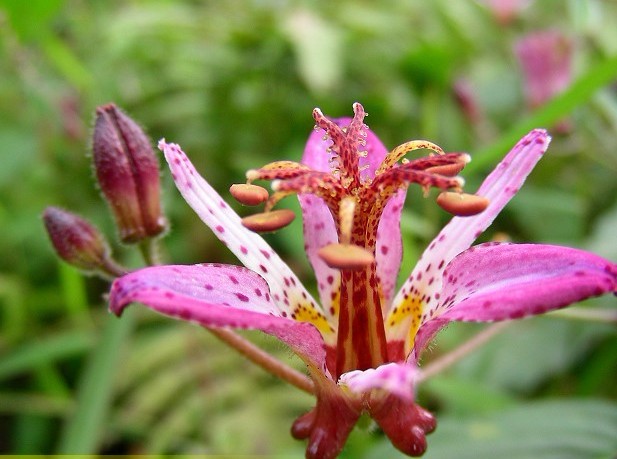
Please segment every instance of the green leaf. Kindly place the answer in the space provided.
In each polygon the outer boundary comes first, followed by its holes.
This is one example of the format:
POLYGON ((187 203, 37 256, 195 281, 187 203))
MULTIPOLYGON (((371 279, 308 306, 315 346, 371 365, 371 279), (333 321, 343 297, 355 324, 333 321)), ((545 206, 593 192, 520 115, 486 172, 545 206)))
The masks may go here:
POLYGON ((538 317, 513 324, 498 336, 492 339, 490 344, 480 349, 459 363, 455 370, 459 376, 482 381, 491 386, 519 392, 528 392, 536 388, 544 381, 568 369, 584 355, 596 341, 612 332, 611 327, 594 324, 538 317))
POLYGON ((58 334, 54 336, 27 343, 14 349, 8 354, 0 356, 0 380, 4 379, 29 371, 41 365, 52 362, 83 353, 91 347, 94 343, 94 338, 91 333, 80 331, 71 331, 58 334))
POLYGON ((501 410, 514 404, 514 399, 500 391, 474 381, 462 378, 440 375, 429 380, 421 386, 422 390, 426 390, 430 392, 432 396, 437 396, 442 404, 446 404, 449 411, 455 411, 461 413, 486 413, 501 410))
POLYGON ((134 311, 127 311, 121 319, 109 315, 102 335, 82 375, 77 396, 77 410, 64 427, 58 450, 58 454, 90 454, 97 453, 100 442, 106 429, 106 419, 114 388, 114 383, 122 355, 120 350, 124 348, 125 342, 133 327, 134 319, 134 311))
POLYGON ((458 459, 471 458, 475 459, 500 457, 512 459, 577 459, 607 457, 613 457, 617 451, 617 404, 604 401, 567 401, 563 400, 524 405, 486 418, 462 419, 441 419, 439 429, 430 440, 431 444, 426 459, 432 459, 458 457, 458 459))
MULTIPOLYGON (((617 450, 617 404, 602 400, 558 400, 549 402, 531 403, 487 416, 478 416, 471 418, 438 416, 438 429, 428 437, 428 450, 424 457, 428 459, 492 459, 497 458, 520 459, 583 459, 614 458, 617 450)), ((364 457, 368 458, 403 457, 385 441, 364 457)))
POLYGON ((319 93, 331 89, 341 80, 343 70, 342 66, 343 58, 342 36, 339 30, 309 10, 297 10, 287 18, 284 28, 295 50, 299 74, 309 88, 319 93))

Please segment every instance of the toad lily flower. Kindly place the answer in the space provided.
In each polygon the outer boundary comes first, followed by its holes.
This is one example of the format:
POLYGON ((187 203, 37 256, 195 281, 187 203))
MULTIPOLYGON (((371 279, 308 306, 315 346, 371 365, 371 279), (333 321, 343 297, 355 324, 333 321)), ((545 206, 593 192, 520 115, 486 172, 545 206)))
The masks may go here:
POLYGON ((301 163, 281 161, 247 172, 248 183, 233 192, 240 201, 253 204, 266 201, 265 213, 242 220, 196 171, 178 145, 161 141, 159 145, 166 156, 176 185, 190 206, 247 268, 216 264, 189 266, 158 266, 141 269, 116 280, 111 289, 110 310, 119 315, 128 304, 138 301, 163 314, 211 328, 224 327, 261 330, 285 342, 307 365, 317 400, 315 408, 297 419, 291 429, 295 438, 308 439, 307 458, 335 458, 362 412, 371 415, 398 449, 410 455, 421 455, 426 447, 425 435, 436 427, 433 416, 413 401, 419 356, 431 338, 450 321, 488 321, 505 320, 543 313, 586 298, 617 290, 617 265, 592 254, 574 249, 546 245, 485 244, 469 248, 514 195, 548 146, 549 138, 544 130, 534 130, 522 139, 486 179, 475 196, 461 193, 462 181, 457 175, 470 158, 461 153, 444 153, 438 146, 426 141, 410 141, 389 152, 363 122, 365 114, 361 104, 354 104, 354 118, 330 121, 316 108, 313 113, 317 129, 310 135, 301 163), (400 219, 407 187, 412 183, 444 190, 438 201, 455 216, 428 247, 398 293, 393 293, 402 255, 400 219), (287 211, 270 210, 284 196, 297 193, 302 209, 306 252, 315 272, 320 302, 316 301, 286 264, 258 234, 246 228, 272 230, 289 222, 287 211), (249 182, 271 179, 274 193, 269 197, 249 182), (431 150, 430 156, 408 160, 402 156, 416 149, 431 150))

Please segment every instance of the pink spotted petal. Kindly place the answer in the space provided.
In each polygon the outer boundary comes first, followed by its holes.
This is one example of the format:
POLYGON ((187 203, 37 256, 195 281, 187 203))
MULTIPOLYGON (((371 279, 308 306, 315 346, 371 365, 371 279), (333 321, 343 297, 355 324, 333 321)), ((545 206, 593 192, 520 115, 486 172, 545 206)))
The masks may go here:
POLYGON ((420 328, 416 342, 416 355, 436 331, 450 321, 501 321, 545 313, 585 299, 617 291, 617 265, 594 254, 576 249, 549 245, 529 244, 505 244, 487 243, 472 248, 458 255, 448 266, 444 273, 441 313, 420 328))
POLYGON ((119 316, 125 307, 134 302, 139 302, 158 312, 171 317, 195 323, 207 327, 229 327, 243 329, 258 329, 274 336, 287 344, 306 361, 312 363, 318 368, 323 368, 325 364, 324 342, 319 332, 311 325, 294 321, 284 317, 272 299, 268 285, 260 276, 249 270, 238 266, 214 264, 203 264, 191 266, 160 266, 144 268, 126 275, 114 281, 110 294, 110 310, 119 316))
MULTIPOLYGON (((338 242, 338 236, 332 215, 326 204, 319 198, 311 194, 298 195, 298 197, 302 210, 305 247, 308 259, 314 270, 321 302, 324 311, 336 324, 336 316, 337 312, 333 306, 333 296, 339 288, 340 282, 340 271, 331 268, 317 255, 320 248, 331 243, 338 242)), ((332 155, 327 150, 331 144, 331 140, 324 140, 325 133, 324 129, 315 129, 310 134, 305 147, 301 163, 321 172, 330 172, 330 159, 332 155)), ((342 118, 334 121, 338 124, 349 124, 351 118, 342 118)))
POLYGON ((336 324, 336 316, 338 312, 334 306, 333 297, 340 288, 340 271, 329 267, 318 254, 319 249, 327 245, 338 241, 334 220, 326 204, 319 198, 310 194, 298 195, 303 215, 303 223, 306 253, 315 273, 320 298, 325 314, 336 324))
MULTIPOLYGON (((443 296, 440 292, 442 285, 442 276, 444 268, 454 257, 468 248, 481 235, 520 188, 531 171, 547 149, 550 139, 545 130, 537 129, 532 131, 520 140, 484 181, 476 193, 489 199, 490 203, 486 210, 476 216, 466 217, 454 217, 442 230, 425 251, 414 269, 396 296, 392 304, 394 308, 403 304, 406 297, 415 295, 424 296, 422 312, 420 323, 424 322, 437 313, 437 309, 442 303, 443 296)), ((404 320, 397 320, 394 326, 388 326, 387 333, 389 341, 403 341, 407 337, 411 322, 411 317, 404 320)), ((396 321, 387 320, 388 325, 396 321)))
POLYGON ((373 369, 349 371, 340 376, 338 384, 346 387, 352 391, 361 394, 366 393, 374 389, 381 390, 407 400, 413 400, 414 396, 414 383, 418 371, 416 367, 408 364, 388 363, 373 369))
POLYGON ((376 252, 375 257, 377 265, 377 273, 381 282, 382 292, 384 298, 383 305, 389 306, 393 296, 400 267, 402 258, 401 216, 404 203, 406 196, 406 190, 399 190, 389 201, 385 208, 378 227, 376 252))
MULTIPOLYGON (((291 315, 302 307, 304 311, 310 311, 314 314, 306 314, 307 318, 316 314, 323 316, 321 308, 304 287, 294 273, 262 237, 242 226, 240 218, 211 186, 201 177, 185 154, 177 144, 167 143, 163 140, 159 142, 159 148, 163 151, 168 162, 177 187, 185 199, 202 220, 208 225, 219 239, 232 251, 245 266, 263 277, 269 285, 273 299, 279 310, 291 315)), ((320 319, 318 327, 328 342, 333 343, 336 339, 333 326, 320 319)))

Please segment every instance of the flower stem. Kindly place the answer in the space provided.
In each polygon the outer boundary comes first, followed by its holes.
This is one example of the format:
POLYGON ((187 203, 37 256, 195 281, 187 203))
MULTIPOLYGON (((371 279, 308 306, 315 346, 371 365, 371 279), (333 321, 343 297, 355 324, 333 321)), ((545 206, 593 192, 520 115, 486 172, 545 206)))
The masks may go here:
POLYGON ((208 328, 208 330, 218 338, 235 349, 251 361, 272 374, 306 392, 310 394, 314 394, 314 384, 309 378, 296 370, 286 365, 252 343, 231 330, 216 328, 208 328))
POLYGON ((111 259, 106 259, 100 267, 99 272, 102 277, 108 280, 112 281, 116 278, 120 277, 129 272, 128 268, 122 266, 113 260, 111 259))
POLYGON ((608 323, 617 324, 617 311, 601 308, 580 307, 572 306, 571 307, 559 310, 552 311, 549 315, 564 319, 579 320, 595 322, 608 323))
POLYGON ((148 266, 154 266, 162 264, 161 262, 158 243, 158 238, 150 238, 144 240, 139 243, 139 248, 143 258, 145 262, 148 266))
POLYGON ((422 369, 418 378, 418 382, 428 379, 442 372, 450 367, 487 342, 511 323, 509 322, 499 322, 490 325, 449 353, 437 359, 422 369))

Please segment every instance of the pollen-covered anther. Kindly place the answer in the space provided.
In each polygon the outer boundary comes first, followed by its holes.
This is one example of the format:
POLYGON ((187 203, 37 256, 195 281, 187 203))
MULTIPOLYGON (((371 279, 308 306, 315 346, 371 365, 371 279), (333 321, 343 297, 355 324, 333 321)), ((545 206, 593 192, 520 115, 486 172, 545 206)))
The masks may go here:
POLYGON ((319 257, 331 268, 343 270, 357 270, 365 268, 374 262, 374 257, 371 252, 359 246, 351 244, 346 244, 334 243, 322 247, 318 252, 319 257))
POLYGON ((269 195, 267 190, 261 186, 250 184, 235 184, 230 187, 230 194, 241 204, 248 206, 255 206, 264 202, 268 199, 269 195))
POLYGON ((437 203, 441 208, 450 213, 457 216, 472 216, 480 213, 486 209, 490 202, 487 198, 471 194, 454 192, 441 192, 437 198, 437 203))
POLYGON ((288 209, 281 209, 252 215, 242 219, 242 225, 248 229, 255 232, 273 232, 286 226, 294 220, 295 216, 294 212, 288 209))

